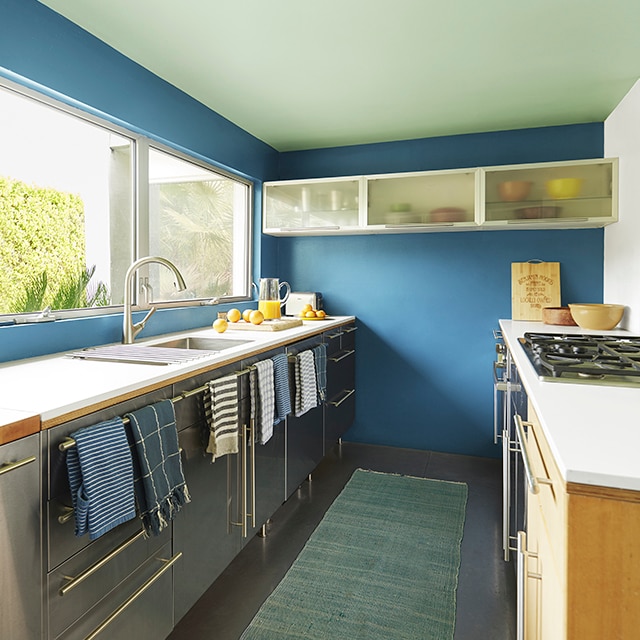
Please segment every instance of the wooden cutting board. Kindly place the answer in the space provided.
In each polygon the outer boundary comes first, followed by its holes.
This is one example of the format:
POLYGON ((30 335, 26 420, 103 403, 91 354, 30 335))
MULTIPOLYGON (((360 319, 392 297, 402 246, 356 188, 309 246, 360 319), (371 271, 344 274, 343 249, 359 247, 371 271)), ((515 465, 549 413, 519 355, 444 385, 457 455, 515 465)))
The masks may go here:
POLYGON ((527 320, 542 321, 542 309, 546 307, 561 307, 560 278, 560 262, 553 262, 530 261, 521 263, 512 263, 512 320, 527 320))
POLYGON ((246 322, 242 320, 236 323, 228 322, 228 329, 231 330, 267 331, 277 331, 302 326, 304 322, 299 318, 282 318, 278 320, 266 320, 262 323, 258 325, 246 322))

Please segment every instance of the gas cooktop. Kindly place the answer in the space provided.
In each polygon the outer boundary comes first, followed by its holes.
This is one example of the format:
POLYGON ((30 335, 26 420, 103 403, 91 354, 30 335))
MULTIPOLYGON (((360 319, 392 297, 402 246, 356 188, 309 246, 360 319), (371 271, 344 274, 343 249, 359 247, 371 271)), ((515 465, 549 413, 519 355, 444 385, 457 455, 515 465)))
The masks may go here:
POLYGON ((518 339, 541 380, 620 386, 640 386, 640 337, 599 335, 538 333, 526 333, 518 339))

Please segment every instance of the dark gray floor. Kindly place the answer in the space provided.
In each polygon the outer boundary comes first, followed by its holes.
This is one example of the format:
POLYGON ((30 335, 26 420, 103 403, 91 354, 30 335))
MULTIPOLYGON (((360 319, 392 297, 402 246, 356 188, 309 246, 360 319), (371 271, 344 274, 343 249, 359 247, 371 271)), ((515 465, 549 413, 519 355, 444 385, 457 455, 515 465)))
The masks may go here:
POLYGON ((457 614, 455 640, 510 640, 515 638, 515 578, 512 564, 503 562, 501 551, 501 466, 498 460, 350 443, 345 443, 323 459, 313 475, 312 482, 304 484, 276 513, 270 526, 267 538, 255 537, 175 628, 168 640, 237 640, 262 603, 284 575, 334 499, 342 489, 355 469, 360 468, 447 480, 466 482, 469 490, 457 598, 457 614))

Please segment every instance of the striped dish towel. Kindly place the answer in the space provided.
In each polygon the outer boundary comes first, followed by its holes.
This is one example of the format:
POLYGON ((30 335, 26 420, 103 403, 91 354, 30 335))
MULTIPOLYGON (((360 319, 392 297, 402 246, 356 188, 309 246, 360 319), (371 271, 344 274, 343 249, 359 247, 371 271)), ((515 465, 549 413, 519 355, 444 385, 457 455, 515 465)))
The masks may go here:
POLYGON ((210 381, 204 399, 205 413, 209 428, 209 437, 206 452, 212 454, 214 460, 225 455, 238 453, 238 375, 234 373, 229 375, 210 381))
POLYGON ((272 360, 268 359, 255 363, 249 373, 251 408, 251 416, 257 429, 256 441, 263 446, 272 438, 275 413, 274 364, 272 360))
POLYGON ((125 415, 130 421, 130 428, 134 451, 135 488, 141 520, 146 535, 157 535, 167 526, 184 504, 190 502, 190 496, 182 470, 174 408, 171 400, 165 400, 125 415))
POLYGON ((320 402, 323 402, 326 398, 327 377, 326 368, 327 350, 325 344, 321 344, 313 348, 316 373, 318 396, 320 402))
POLYGON ((276 408, 276 413, 274 423, 275 425, 285 419, 291 412, 291 396, 289 378, 289 367, 288 358, 285 353, 275 355, 272 359, 274 371, 275 402, 276 408))
POLYGON ((295 416, 299 417, 311 409, 317 406, 317 384, 315 367, 313 354, 311 350, 306 350, 299 353, 295 358, 295 416))
POLYGON ((70 434, 77 444, 67 451, 67 469, 75 520, 75 536, 83 536, 88 530, 91 541, 98 538, 120 524, 136 517, 134 490, 134 480, 133 461, 126 434, 123 420, 119 417, 90 426, 70 434))

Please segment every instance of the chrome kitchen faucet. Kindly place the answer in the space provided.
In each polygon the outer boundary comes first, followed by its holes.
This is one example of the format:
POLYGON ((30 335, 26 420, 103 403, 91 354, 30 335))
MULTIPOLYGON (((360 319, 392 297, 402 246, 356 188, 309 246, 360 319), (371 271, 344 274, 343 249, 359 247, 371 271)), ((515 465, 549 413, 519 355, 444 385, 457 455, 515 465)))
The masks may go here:
POLYGON ((157 263, 165 266, 174 272, 176 279, 177 290, 182 291, 186 289, 186 285, 182 275, 174 264, 165 258, 159 257, 143 257, 133 262, 128 269, 125 276, 124 289, 123 335, 122 344, 132 344, 135 338, 142 330, 151 316, 155 313, 156 307, 153 305, 142 321, 134 324, 132 318, 132 285, 135 273, 141 266, 151 263, 157 263))

